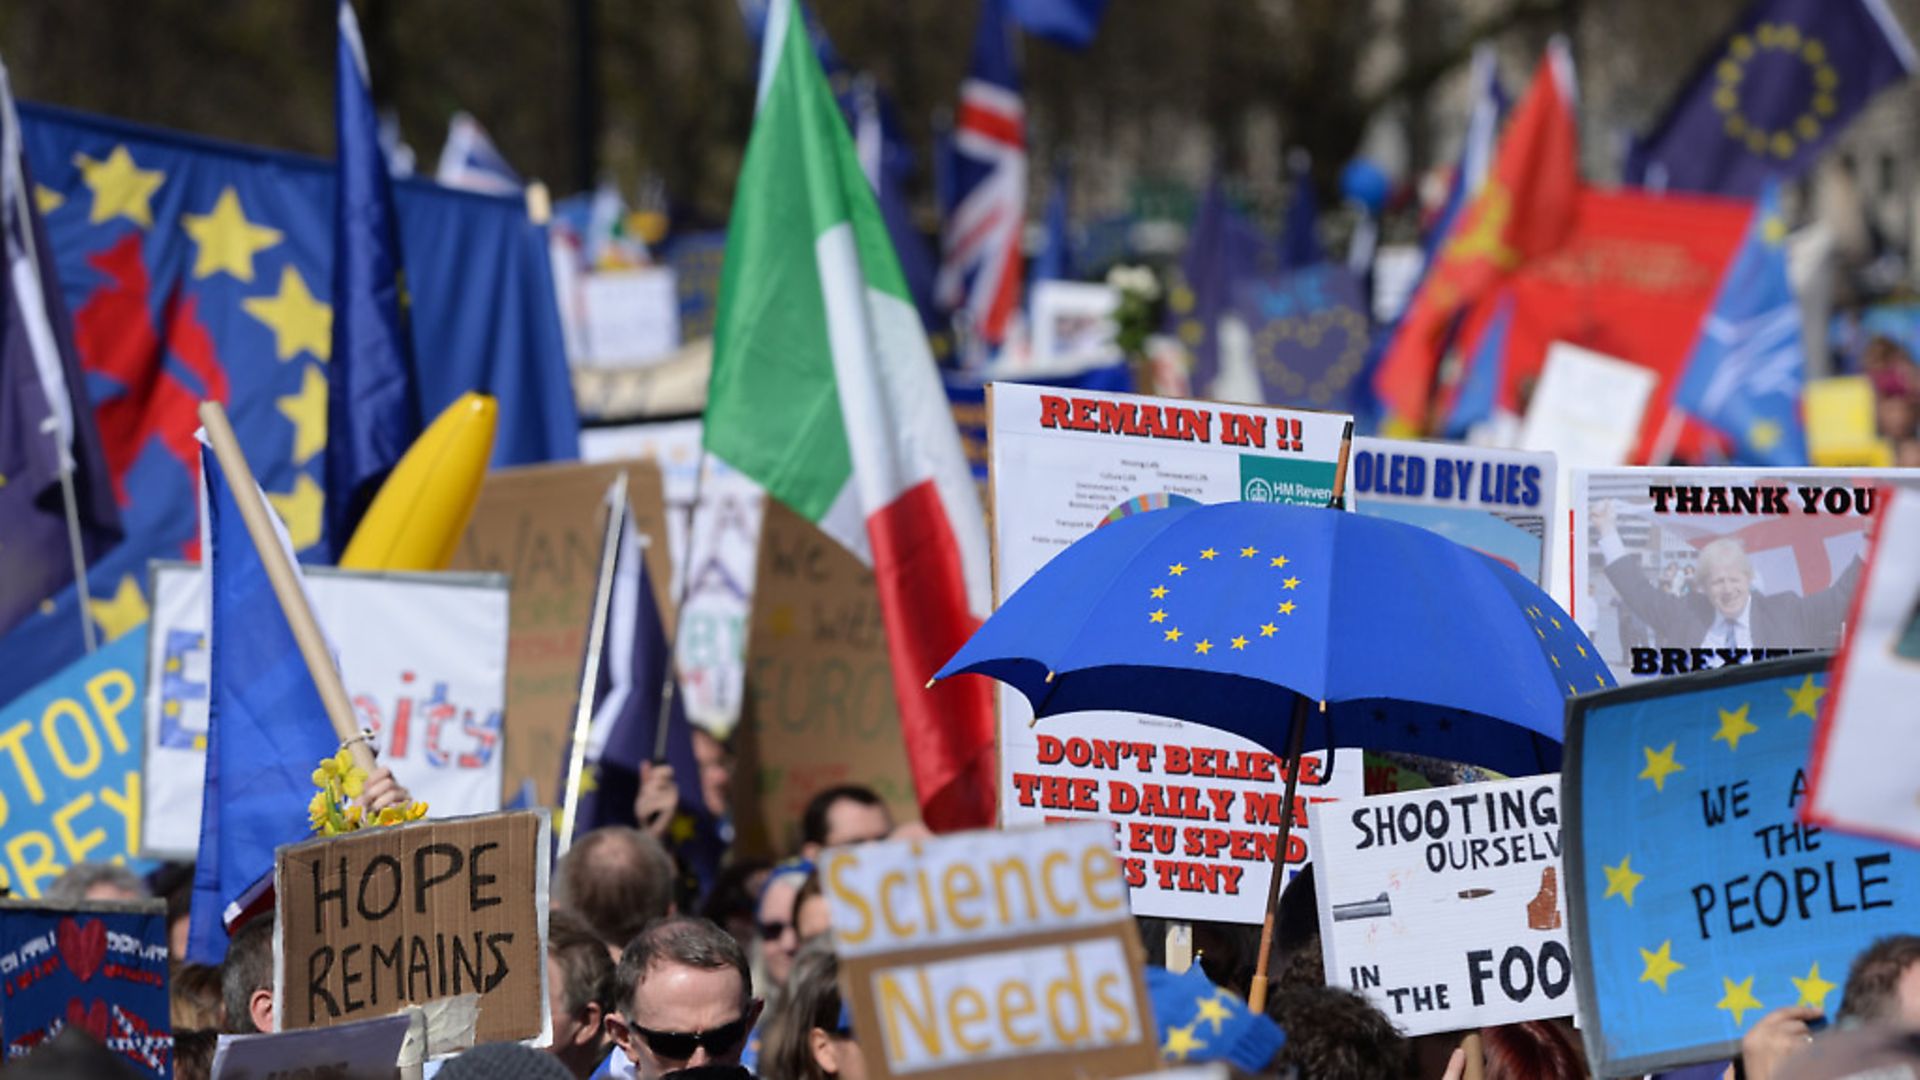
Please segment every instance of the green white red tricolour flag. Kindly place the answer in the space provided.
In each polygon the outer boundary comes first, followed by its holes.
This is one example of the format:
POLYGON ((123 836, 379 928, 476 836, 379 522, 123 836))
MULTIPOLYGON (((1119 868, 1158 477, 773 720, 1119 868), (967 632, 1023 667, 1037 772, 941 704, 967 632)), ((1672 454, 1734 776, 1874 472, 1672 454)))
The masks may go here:
POLYGON ((856 150, 807 37, 804 18, 790 9, 768 23, 760 102, 739 180, 725 249, 704 444, 873 566, 885 621, 904 739, 925 823, 939 831, 993 824, 993 713, 987 680, 952 680, 930 690, 923 684, 977 627, 989 608, 988 545, 982 510, 927 340, 856 150))

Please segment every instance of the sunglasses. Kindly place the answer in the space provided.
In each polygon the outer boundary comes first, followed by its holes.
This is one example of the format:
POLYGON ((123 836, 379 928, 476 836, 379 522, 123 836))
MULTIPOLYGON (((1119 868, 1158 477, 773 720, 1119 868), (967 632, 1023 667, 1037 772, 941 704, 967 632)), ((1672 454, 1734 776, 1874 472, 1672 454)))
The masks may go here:
POLYGON ((628 1025, 658 1058, 676 1061, 690 1060, 697 1049, 704 1048, 710 1057, 722 1056, 739 1045, 748 1032, 749 1021, 745 1014, 739 1018, 720 1027, 697 1033, 669 1032, 652 1030, 633 1023, 628 1025))
POLYGON ((790 928, 792 924, 786 921, 777 921, 775 922, 761 922, 757 924, 759 934, 762 940, 770 942, 776 941, 784 935, 790 928))

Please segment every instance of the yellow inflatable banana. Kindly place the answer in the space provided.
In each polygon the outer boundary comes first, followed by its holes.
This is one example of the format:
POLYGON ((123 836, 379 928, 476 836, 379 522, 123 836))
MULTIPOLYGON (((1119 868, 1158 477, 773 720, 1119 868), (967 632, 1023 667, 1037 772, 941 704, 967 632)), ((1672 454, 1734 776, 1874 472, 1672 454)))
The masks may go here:
POLYGON ((437 571, 447 568, 476 505, 489 462, 497 421, 497 404, 491 396, 469 392, 445 409, 410 447, 378 491, 339 560, 339 567, 358 570, 437 571))

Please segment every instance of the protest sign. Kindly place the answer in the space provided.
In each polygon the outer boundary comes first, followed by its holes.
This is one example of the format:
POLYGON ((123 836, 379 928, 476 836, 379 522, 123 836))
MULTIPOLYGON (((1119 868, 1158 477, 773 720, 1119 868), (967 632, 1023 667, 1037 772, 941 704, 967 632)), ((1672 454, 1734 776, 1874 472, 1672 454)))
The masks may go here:
POLYGON ((1870 377, 1862 375, 1808 380, 1802 402, 1810 464, 1822 467, 1885 467, 1891 465, 1891 448, 1877 431, 1876 398, 1870 377))
POLYGON ((640 366, 671 353, 680 345, 679 304, 674 270, 667 268, 597 270, 584 275, 578 295, 581 306, 581 339, 586 364, 602 366, 640 366))
POLYGON ((1625 1076, 1738 1055, 1739 1041, 1768 1011, 1793 1004, 1833 1012, 1850 963, 1876 937, 1913 930, 1920 879, 1920 854, 1883 842, 1861 840, 1801 824, 1798 814, 1807 793, 1806 762, 1828 658, 1809 656, 1701 673, 1573 698, 1571 702, 1563 777, 1563 816, 1570 939, 1589 1060, 1600 1076, 1625 1076))
POLYGON ((581 454, 587 462, 652 459, 661 470, 666 508, 665 524, 673 568, 672 595, 682 598, 675 658, 688 717, 696 725, 724 734, 740 719, 748 615, 754 584, 764 493, 755 482, 716 457, 702 453, 700 421, 696 419, 587 429, 581 435, 581 454))
POLYGON ((1550 775, 1365 798, 1310 810, 1322 948, 1329 981, 1365 995, 1407 1035, 1463 1030, 1572 1014, 1575 999, 1561 893, 1559 777, 1550 775))
MULTIPOLYGON (((499 809, 503 752, 502 714, 505 705, 509 596, 500 574, 370 573, 315 567, 303 570, 315 613, 331 643, 360 728, 374 732, 373 750, 417 800, 428 803, 434 816, 457 816, 499 809)), ((156 561, 150 565, 151 624, 142 765, 145 796, 139 849, 150 856, 192 859, 198 847, 208 711, 209 655, 205 626, 208 611, 205 577, 194 564, 156 561)))
POLYGON ((1542 373, 1527 408, 1519 442, 1522 449, 1553 452, 1568 466, 1596 467, 1625 464, 1638 441, 1648 402, 1659 379, 1654 371, 1620 359, 1563 342, 1555 342, 1548 348, 1542 373))
POLYGON ((1158 1065, 1157 1041, 1148 1007, 1138 934, 1129 915, 1126 892, 1104 828, 1093 825, 1066 825, 1039 829, 965 833, 924 841, 883 842, 829 849, 819 862, 841 964, 840 982, 870 1075, 878 1077, 1116 1077, 1150 1070, 1158 1065))
POLYGON ((211 1069, 211 1080, 391 1080, 411 1019, 404 1013, 317 1029, 248 1035, 220 1035, 211 1069))
POLYGON ((1360 281, 1343 265, 1325 263, 1272 277, 1247 278, 1232 288, 1233 309, 1249 333, 1252 359, 1264 400, 1319 409, 1351 409, 1357 379, 1370 351, 1371 329, 1360 281))
MULTIPOLYGON (((1285 759, 1239 735, 1184 721, 1131 714, 1077 713, 1048 719, 1035 733, 1035 769, 1014 771, 1002 821, 1008 826, 1066 821, 1097 821, 1108 826, 1136 915, 1246 923, 1262 921, 1277 849, 1286 775, 1285 759)), ((1361 795, 1364 765, 1359 751, 1304 755, 1294 802, 1293 827, 1286 856, 1288 881, 1313 859, 1307 832, 1307 804, 1361 795)))
POLYGON ((1810 823, 1920 846, 1920 795, 1908 755, 1888 753, 1889 747, 1908 745, 1915 702, 1920 702, 1920 490, 1882 489, 1889 500, 1878 521, 1871 553, 1843 648, 1833 666, 1830 690, 1822 707, 1809 768, 1809 795, 1802 818, 1810 823))
POLYGON ((518 1040, 549 1041, 551 1027, 546 962, 550 835, 547 812, 535 810, 370 829, 278 848, 275 858, 275 1021, 280 1031, 313 1028, 380 1016, 406 1006, 478 994, 475 1043, 518 1040))
POLYGON ((1876 508, 1875 484, 1904 475, 1892 470, 1739 469, 1735 468, 1574 470, 1571 489, 1573 560, 1569 609, 1620 683, 1836 646, 1860 572, 1867 525, 1876 508))
POLYGON ((1032 368, 1041 371, 1077 371, 1118 362, 1122 359, 1115 341, 1116 326, 1114 316, 1119 303, 1119 291, 1103 284, 1054 280, 1035 282, 1031 306, 1033 329, 1032 368))
POLYGON ((766 504, 747 657, 745 704, 736 745, 735 820, 738 850, 774 855, 791 850, 803 808, 815 793, 834 784, 859 783, 874 789, 887 803, 896 821, 917 820, 918 805, 901 735, 881 610, 871 570, 810 522, 776 502, 766 504))
POLYGON ((166 903, 156 900, 133 902, 76 901, 62 904, 0 900, 0 1066, 26 1055, 67 1027, 83 1029, 143 1076, 171 1076, 172 1043, 168 991, 168 945, 166 903))
POLYGON ((1425 528, 1497 560, 1548 590, 1551 564, 1547 545, 1555 518, 1556 466, 1553 454, 1358 437, 1353 440, 1347 487, 1348 507, 1362 514, 1384 517, 1425 528))
MULTIPOLYGON (((1161 506, 1238 500, 1323 505, 1331 500, 1335 469, 1350 416, 1004 383, 989 386, 991 479, 990 517, 995 549, 996 600, 1003 601, 1054 555, 1104 523, 1161 506)), ((1019 803, 1014 775, 1044 775, 1031 707, 1019 694, 1000 688, 1000 805, 1003 822, 1019 803)), ((1099 712, 1076 718, 1098 730, 1126 721, 1130 714, 1099 712)), ((1040 727, 1066 738, 1056 717, 1040 727)))
POLYGON ((625 469, 637 528, 651 540, 644 553, 668 632, 675 618, 667 586, 671 579, 660 469, 649 462, 625 464, 545 465, 492 471, 486 478, 475 512, 453 561, 453 568, 506 573, 509 577, 511 618, 508 647, 503 789, 509 798, 531 783, 536 805, 557 805, 561 767, 571 735, 605 527, 606 495, 616 473, 625 469))
POLYGON ((148 631, 143 625, 68 666, 0 711, 0 886, 18 897, 36 898, 69 867, 84 861, 127 861, 135 852, 141 824, 140 744, 142 739, 140 704, 144 681, 148 631))

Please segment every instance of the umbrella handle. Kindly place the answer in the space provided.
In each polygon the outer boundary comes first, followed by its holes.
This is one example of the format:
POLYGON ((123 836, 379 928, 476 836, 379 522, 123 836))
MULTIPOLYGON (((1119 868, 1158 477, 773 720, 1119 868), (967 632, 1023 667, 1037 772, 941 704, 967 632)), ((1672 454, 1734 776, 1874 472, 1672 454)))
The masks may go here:
POLYGON ((1277 846, 1264 914, 1255 974, 1250 986, 1249 1008, 1256 1013, 1263 1012, 1268 994, 1268 971, 1278 899, 1284 882, 1286 854, 1290 840, 1297 781, 1310 705, 1307 696, 1297 694, 1291 716, 1286 766, 1286 778, 1277 846))

